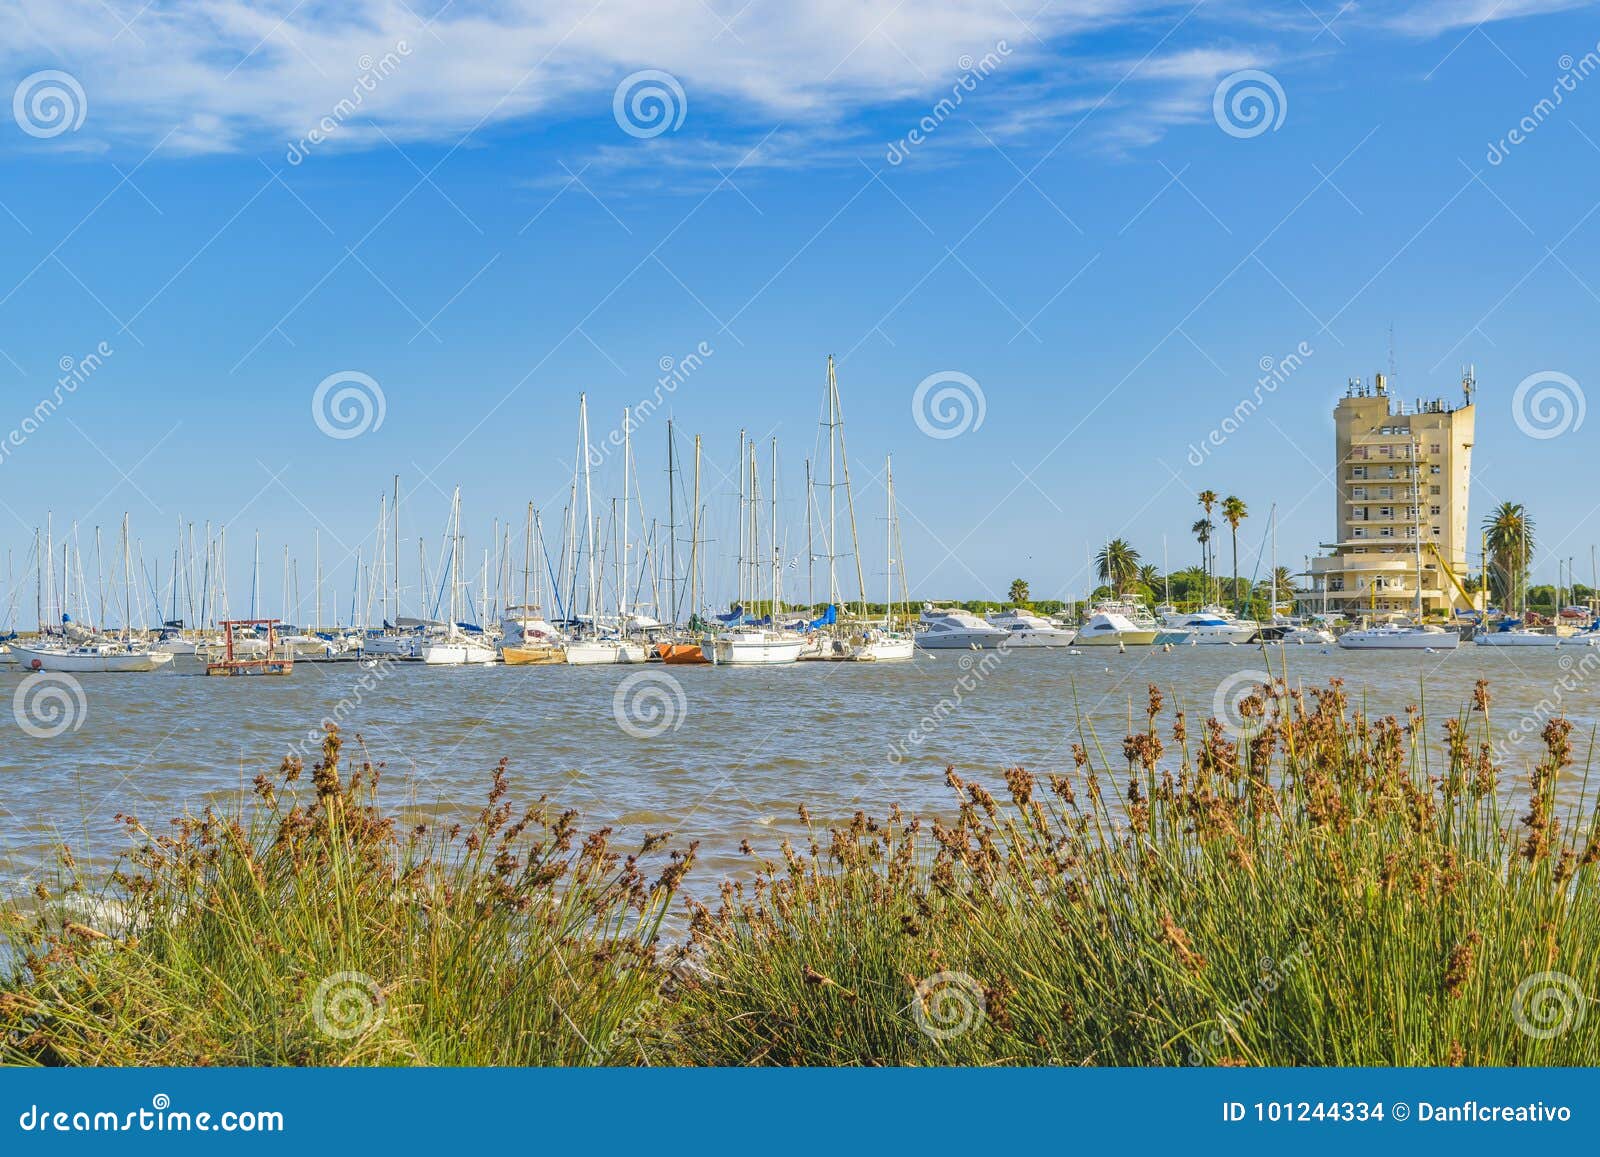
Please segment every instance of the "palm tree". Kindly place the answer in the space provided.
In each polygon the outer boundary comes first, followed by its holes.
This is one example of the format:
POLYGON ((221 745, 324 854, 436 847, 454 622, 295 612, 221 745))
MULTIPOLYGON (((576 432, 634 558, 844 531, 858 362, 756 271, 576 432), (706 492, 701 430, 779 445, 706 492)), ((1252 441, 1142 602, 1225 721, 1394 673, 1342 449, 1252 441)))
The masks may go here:
MULTIPOLYGON (((1208 579, 1214 574, 1214 570, 1210 547, 1210 530, 1214 530, 1214 523, 1212 519, 1213 508, 1218 501, 1218 496, 1215 491, 1207 489, 1198 493, 1197 500, 1204 510, 1208 532, 1202 540, 1203 556, 1202 563, 1207 572, 1208 579)), ((1207 596, 1210 597, 1211 585, 1208 580, 1207 596)))
POLYGON ((1208 518, 1204 518, 1195 522, 1191 528, 1202 548, 1202 560, 1200 569, 1205 578, 1205 596, 1201 602, 1209 601, 1210 591, 1209 545, 1215 528, 1213 522, 1208 518))
POLYGON ((1527 592, 1527 573, 1535 547, 1534 524, 1521 503, 1504 502, 1486 517, 1482 524, 1489 556, 1488 577, 1492 596, 1508 611, 1515 605, 1519 592, 1525 605, 1527 592))
POLYGON ((1024 579, 1018 578, 1011 581, 1007 599, 1013 604, 1020 605, 1029 603, 1030 593, 1029 585, 1024 579))
POLYGON ((1137 578, 1140 564, 1140 554, 1125 540, 1117 537, 1107 544, 1096 557, 1099 578, 1112 587, 1113 594, 1120 594, 1132 587, 1137 578))
POLYGON ((1136 581, 1150 592, 1153 598, 1162 585, 1163 580, 1158 568, 1152 564, 1144 564, 1139 567, 1136 581))
POLYGON ((1282 600, 1285 596, 1293 596, 1297 586, 1292 568, 1285 566, 1278 566, 1268 578, 1257 583, 1257 595, 1266 600, 1271 601, 1275 587, 1278 598, 1282 600))
POLYGON ((1237 609, 1240 600, 1239 589, 1237 543, 1237 533, 1240 523, 1249 515, 1245 503, 1235 496, 1231 495, 1224 499, 1221 506, 1223 517, 1230 527, 1232 540, 1233 601, 1237 609))

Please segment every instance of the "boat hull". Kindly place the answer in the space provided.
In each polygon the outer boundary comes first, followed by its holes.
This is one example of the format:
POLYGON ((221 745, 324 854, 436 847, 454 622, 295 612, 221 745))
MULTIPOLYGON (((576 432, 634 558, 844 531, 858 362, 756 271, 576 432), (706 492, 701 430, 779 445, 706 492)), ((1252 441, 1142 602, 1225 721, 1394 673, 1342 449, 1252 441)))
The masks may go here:
POLYGON ((1336 640, 1341 648, 1355 650, 1453 650, 1459 646, 1460 638, 1457 633, 1448 631, 1440 632, 1419 631, 1409 632, 1372 632, 1358 630, 1346 632, 1336 640))
POLYGON ((508 665, 548 665, 565 664, 567 660, 565 649, 559 646, 547 645, 514 645, 501 647, 501 660, 508 665))
POLYGON ((570 665, 603 665, 625 663, 643 663, 646 659, 645 648, 641 644, 618 640, 578 640, 568 644, 566 651, 566 662, 570 665))
POLYGON ((497 657, 493 649, 479 644, 459 642, 427 643, 421 649, 422 662, 429 665, 482 665, 494 663, 497 657))
POLYGON ((77 651, 55 651, 48 648, 30 648, 12 644, 18 665, 32 670, 73 673, 122 673, 154 671, 171 662, 174 657, 170 652, 150 651, 88 653, 77 651))
POLYGON ((656 655, 662 662, 670 664, 709 664, 712 660, 707 657, 702 646, 697 643, 659 643, 656 648, 656 655))
POLYGON ((854 661, 884 662, 905 661, 914 659, 915 645, 912 639, 880 639, 866 641, 856 646, 853 656, 854 661))
POLYGON ((1518 632, 1495 632, 1476 636, 1473 641, 1475 646, 1500 647, 1556 647, 1567 641, 1557 636, 1518 632))
POLYGON ((804 639, 719 639, 712 645, 716 663, 731 665, 777 665, 797 662, 805 644, 804 639))
POLYGON ((1077 646, 1140 646, 1155 644, 1159 632, 1155 630, 1133 629, 1086 636, 1081 631, 1073 645, 1077 646))

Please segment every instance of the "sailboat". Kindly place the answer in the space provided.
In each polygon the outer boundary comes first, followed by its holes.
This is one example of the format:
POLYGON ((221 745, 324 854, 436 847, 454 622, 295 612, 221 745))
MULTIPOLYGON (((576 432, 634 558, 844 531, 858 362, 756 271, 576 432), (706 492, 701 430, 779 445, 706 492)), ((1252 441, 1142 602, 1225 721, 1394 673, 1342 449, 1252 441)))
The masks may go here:
MULTIPOLYGON (((580 394, 580 430, 578 452, 584 491, 588 610, 588 622, 579 622, 578 633, 567 642, 565 658, 568 665, 599 665, 645 662, 646 656, 643 645, 626 639, 619 628, 605 626, 600 609, 602 600, 596 554, 596 524, 594 519, 590 470, 590 450, 586 394, 580 394)), ((575 537, 568 535, 575 544, 575 537)))
POLYGON ((494 663, 497 657, 495 650, 481 637, 472 637, 462 630, 459 622, 461 609, 459 557, 461 547, 460 526, 460 487, 455 487, 452 501, 450 565, 449 584, 450 592, 448 625, 443 635, 424 642, 420 649, 423 662, 430 665, 473 665, 494 663))
POLYGON ((797 662, 806 641, 798 634, 777 628, 781 611, 781 569, 776 526, 776 442, 773 446, 772 513, 768 530, 771 543, 770 588, 770 612, 764 624, 748 621, 749 615, 742 610, 759 596, 760 566, 759 488, 755 439, 746 440, 741 430, 741 484, 748 477, 748 501, 741 485, 741 527, 747 526, 748 557, 740 553, 740 584, 745 584, 748 570, 748 587, 741 592, 732 627, 713 641, 713 661, 720 664, 741 665, 776 665, 797 662))
MULTIPOLYGON (((868 624, 859 639, 853 639, 852 658, 857 661, 903 661, 913 659, 915 652, 915 642, 912 636, 897 629, 895 625, 895 559, 903 555, 890 456, 886 461, 887 519, 886 546, 887 554, 885 621, 883 625, 868 624)), ((901 586, 901 607, 906 602, 903 564, 900 572, 901 586)))
POLYGON ((557 629, 547 621, 537 597, 542 581, 530 583, 531 576, 539 573, 533 566, 534 558, 543 561, 541 525, 538 514, 530 501, 525 530, 525 551, 523 574, 523 602, 506 608, 501 621, 502 640, 500 649, 502 661, 510 665, 544 665, 566 663, 564 640, 557 629))
POLYGON ((1418 443, 1413 442, 1410 457, 1410 471, 1412 482, 1411 504, 1414 512, 1413 540, 1415 563, 1415 622, 1395 621, 1347 631, 1338 637, 1338 645, 1345 649, 1382 649, 1455 650, 1460 644, 1460 631, 1423 623, 1422 583, 1421 524, 1418 473, 1420 456, 1418 443))

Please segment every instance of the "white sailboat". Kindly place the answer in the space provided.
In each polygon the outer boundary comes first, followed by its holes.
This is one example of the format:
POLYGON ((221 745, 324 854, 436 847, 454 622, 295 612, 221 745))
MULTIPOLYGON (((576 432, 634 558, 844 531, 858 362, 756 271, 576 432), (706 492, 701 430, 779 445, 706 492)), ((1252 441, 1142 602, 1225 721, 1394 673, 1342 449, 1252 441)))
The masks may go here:
POLYGON ((580 394, 580 426, 578 456, 581 466, 584 493, 589 617, 567 643, 565 657, 568 665, 601 665, 644 662, 647 656, 643 645, 626 639, 618 628, 606 626, 601 613, 601 596, 596 554, 596 534, 593 510, 586 394, 580 394))
MULTIPOLYGON (((714 663, 732 665, 775 665, 795 663, 807 643, 798 633, 777 629, 781 607, 781 567, 776 524, 776 446, 773 442, 773 508, 769 534, 771 539, 770 596, 769 627, 742 623, 716 636, 712 644, 714 663)), ((742 514, 748 514, 749 591, 740 591, 739 606, 748 605, 744 596, 748 594, 752 603, 760 592, 759 506, 760 500, 754 438, 748 441, 748 474, 741 462, 741 482, 747 476, 749 481, 748 502, 744 503, 744 491, 741 487, 742 514)), ((741 430, 741 459, 745 456, 745 436, 741 430)), ((740 577, 745 578, 745 559, 741 558, 740 577)))
POLYGON ((459 574, 460 534, 460 487, 455 487, 452 500, 450 566, 449 584, 450 592, 448 624, 444 635, 426 640, 420 647, 420 655, 423 662, 430 665, 478 665, 494 663, 497 658, 495 650, 485 639, 468 635, 459 625, 461 607, 459 574))
MULTIPOLYGON (((886 459, 887 524, 886 535, 886 587, 885 620, 883 624, 867 624, 859 637, 852 640, 852 658, 857 661, 889 662, 912 660, 915 654, 914 636, 897 629, 895 625, 895 559, 903 555, 892 473, 892 457, 886 459)), ((901 606, 903 610, 906 592, 903 565, 900 570, 901 606)))

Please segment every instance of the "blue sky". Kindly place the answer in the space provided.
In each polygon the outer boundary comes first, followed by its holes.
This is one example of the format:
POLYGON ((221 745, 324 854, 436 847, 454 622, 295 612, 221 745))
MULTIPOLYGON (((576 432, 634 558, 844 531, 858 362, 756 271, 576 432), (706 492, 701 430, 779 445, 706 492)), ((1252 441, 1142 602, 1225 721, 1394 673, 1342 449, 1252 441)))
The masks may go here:
MULTIPOLYGON (((596 442, 655 387, 663 360, 711 350, 636 433, 640 479, 651 514, 664 518, 664 415, 705 438, 707 508, 720 583, 733 543, 731 472, 740 428, 778 439, 786 555, 803 553, 802 460, 815 452, 826 354, 837 356, 870 589, 882 590, 882 458, 893 452, 911 587, 918 596, 997 597, 1020 574, 1039 598, 1083 593, 1086 550, 1116 534, 1173 568, 1195 561, 1196 490, 1239 494, 1251 506, 1240 549, 1250 571, 1276 503, 1280 561, 1296 566, 1332 528, 1331 409, 1349 377, 1388 369, 1391 325, 1399 396, 1459 396, 1460 367, 1475 362, 1480 388, 1473 521, 1502 499, 1526 503, 1541 531, 1540 579, 1571 555, 1584 582, 1600 523, 1585 477, 1593 426, 1512 412, 1519 382, 1554 372, 1575 404, 1594 380, 1600 283, 1600 62, 1595 8, 1562 3, 1234 4, 831 3, 265 4, 10 3, 0 60, 17 91, 0 139, 0 372, 12 441, 0 463, 0 549, 10 548, 27 624, 33 596, 21 573, 47 509, 85 543, 128 511, 150 567, 166 571, 179 522, 227 524, 233 610, 249 587, 249 540, 262 534, 264 609, 276 611, 285 545, 310 601, 313 528, 320 528, 328 592, 348 602, 356 549, 370 561, 380 496, 402 475, 405 585, 414 592, 417 536, 434 551, 459 484, 473 559, 531 499, 558 526, 571 477, 578 391, 587 390, 596 442), (384 420, 356 437, 329 438, 312 414, 318 383, 347 370, 377 383, 384 420), (953 437, 929 437, 912 413, 919 382, 957 373, 942 385, 982 399, 983 422, 953 437), (1304 347, 1303 363, 1196 467, 1191 453, 1255 388, 1263 365, 1304 347), (62 373, 103 344, 111 351, 45 420, 21 429, 62 373), (628 105, 641 83, 666 93, 666 123, 628 105)), ((621 493, 614 455, 596 474, 597 501, 621 493)))

